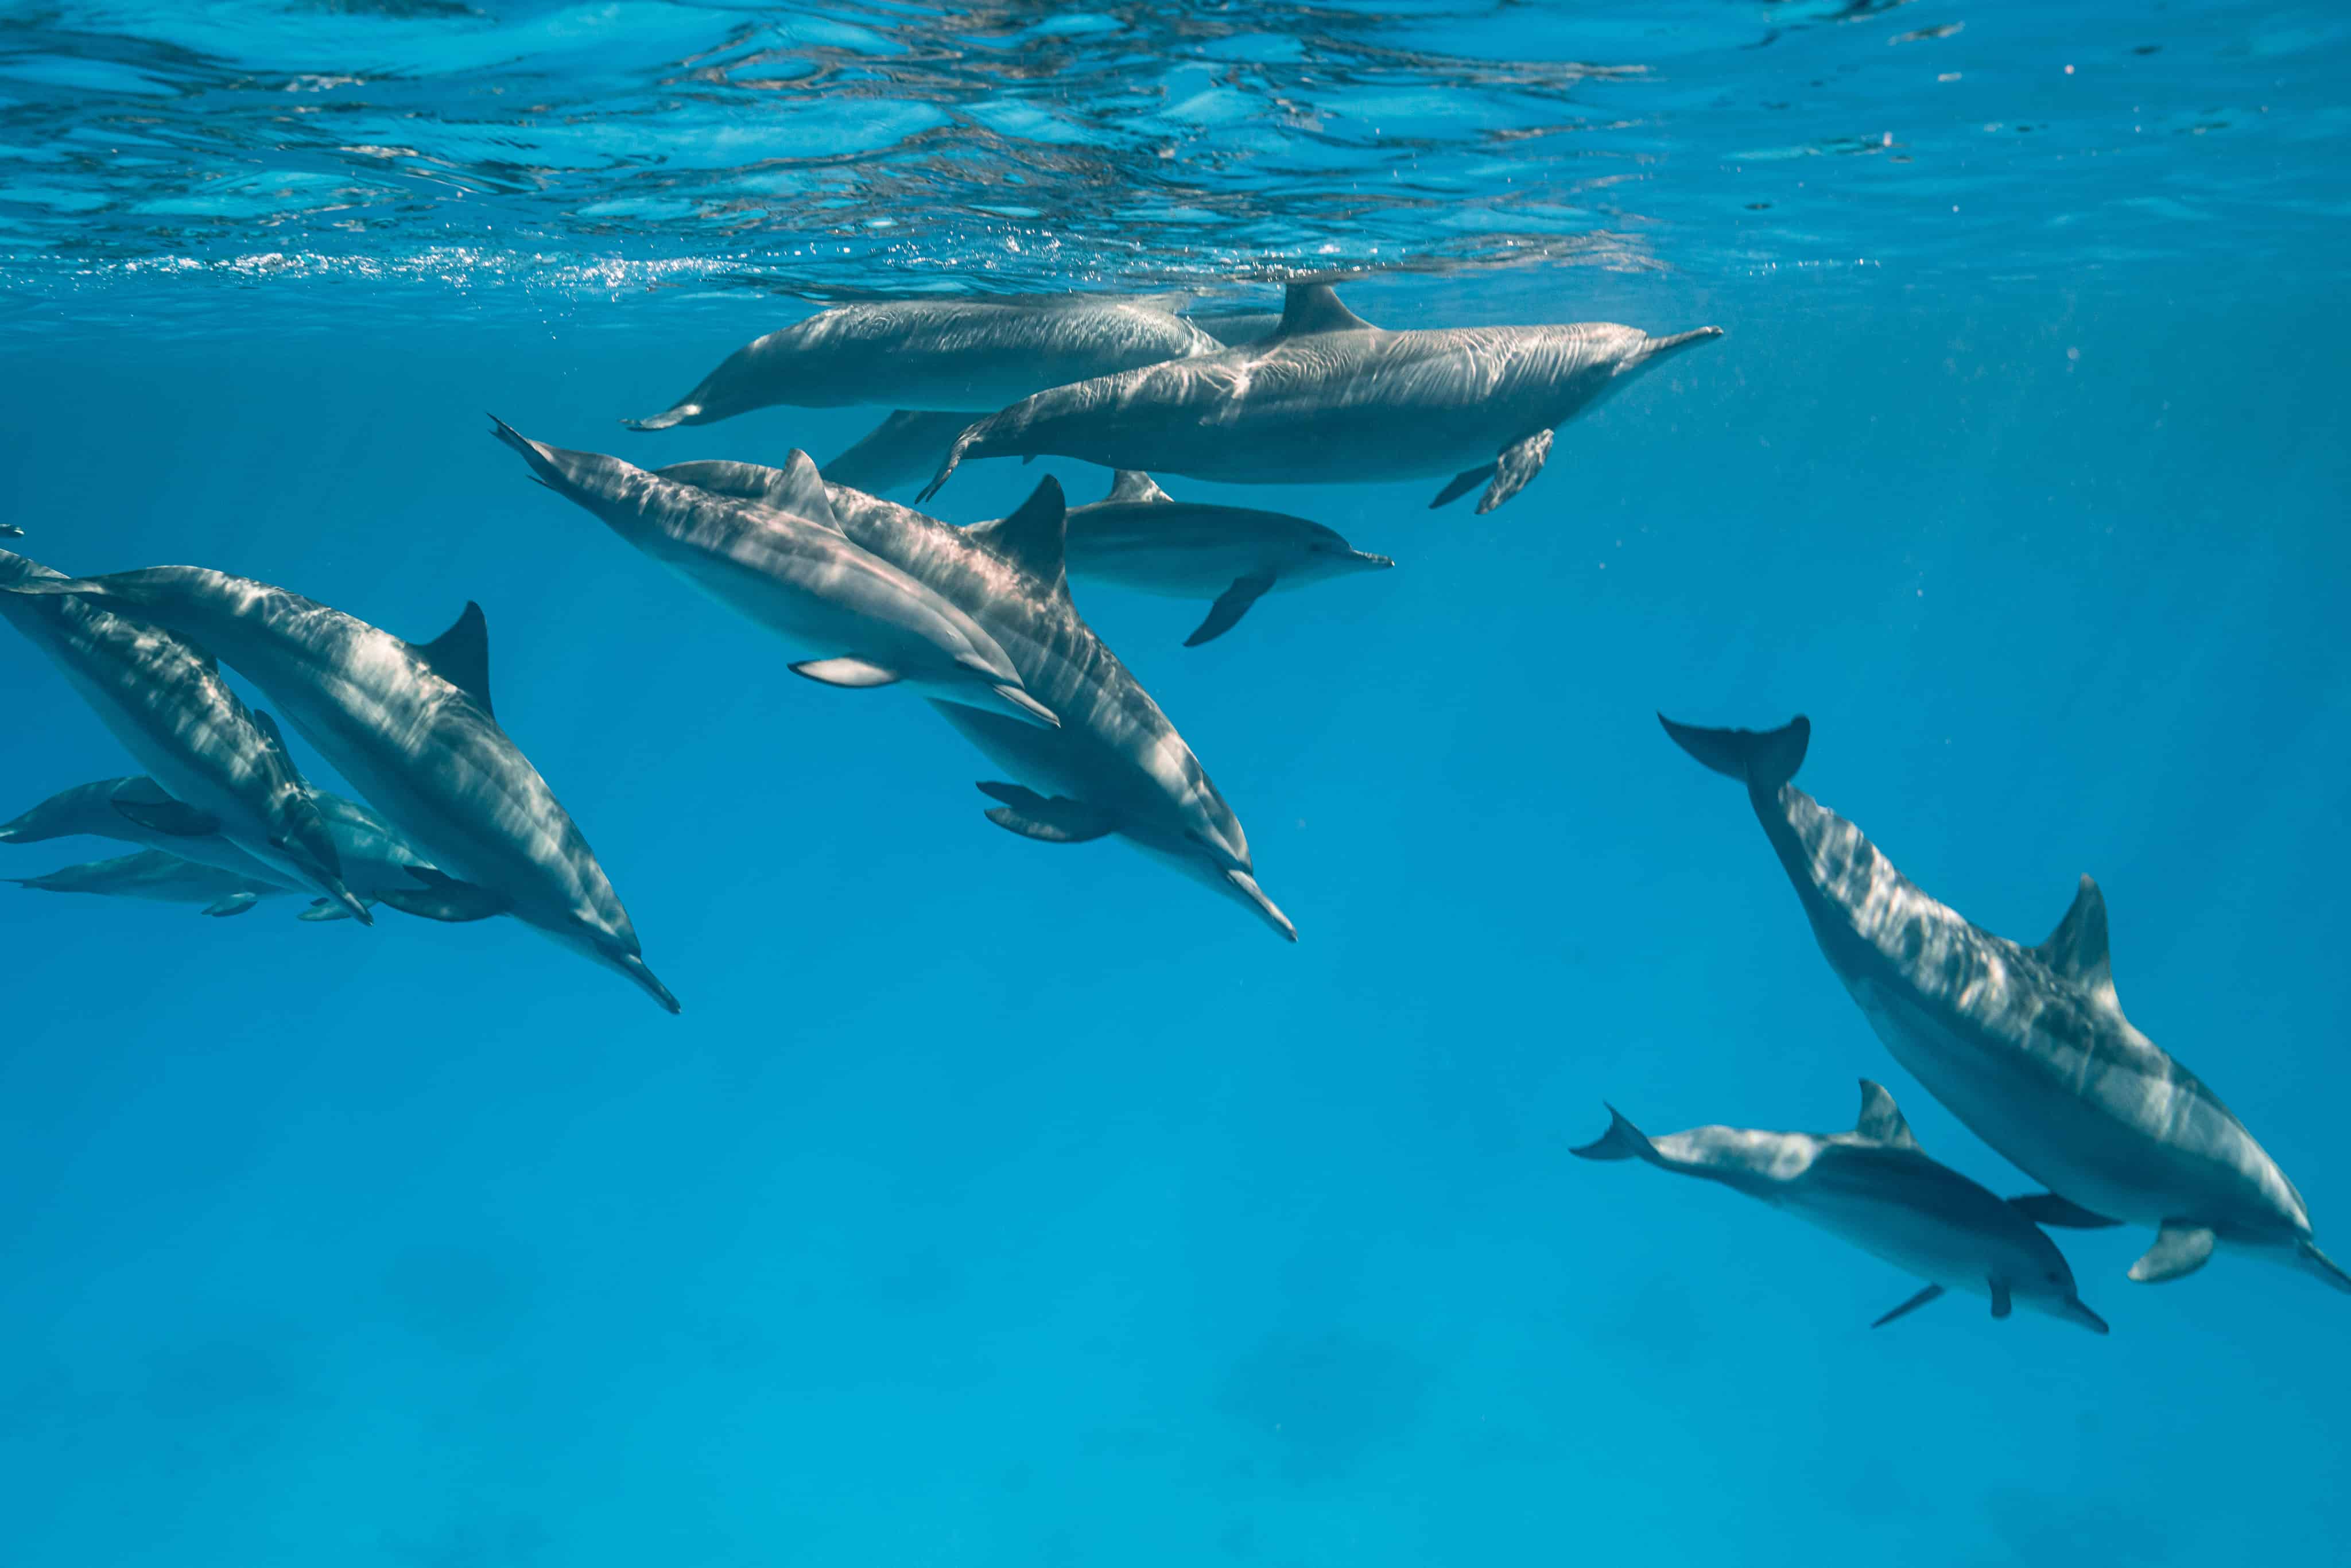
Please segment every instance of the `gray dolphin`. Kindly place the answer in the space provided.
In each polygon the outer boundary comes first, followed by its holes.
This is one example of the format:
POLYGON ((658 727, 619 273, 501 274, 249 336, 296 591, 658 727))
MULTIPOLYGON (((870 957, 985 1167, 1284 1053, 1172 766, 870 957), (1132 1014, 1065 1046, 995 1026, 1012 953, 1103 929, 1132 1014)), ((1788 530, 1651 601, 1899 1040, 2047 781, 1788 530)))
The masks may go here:
POLYGON ((845 538, 834 522, 825 485, 805 453, 793 451, 778 483, 757 503, 669 480, 611 456, 558 448, 528 439, 494 418, 497 437, 524 456, 540 483, 598 517, 628 542, 730 609, 822 654, 789 666, 797 674, 828 685, 860 688, 908 682, 936 695, 999 706, 1023 721, 1050 726, 1058 722, 1051 711, 1028 695, 1008 655, 972 618, 931 589, 845 538))
MULTIPOLYGON (((1061 716, 1059 729, 1045 730, 954 702, 934 700, 934 706, 981 750, 1030 786, 989 780, 979 788, 1000 804, 985 814, 1001 828, 1044 843, 1083 842, 1115 832, 1154 858, 1245 906, 1290 941, 1296 929, 1257 883, 1246 833, 1193 752, 1150 696, 1079 614, 1068 593, 1063 555, 1066 510, 1059 484, 1048 477, 1022 507, 1001 521, 965 530, 845 486, 829 486, 834 515, 846 537, 934 588, 973 615, 1011 656, 1027 689, 1061 716)), ((693 463, 663 469, 664 476, 755 499, 785 478, 774 470, 737 463, 693 463)))
POLYGON ((870 403, 906 409, 985 413, 1045 388, 1218 349, 1217 341, 1169 309, 1170 299, 1073 296, 1031 298, 888 301, 839 306, 755 340, 731 355, 673 407, 650 418, 622 422, 639 431, 711 423, 766 406, 832 407, 870 403))
POLYGON ((1335 576, 1393 568, 1391 558, 1355 550, 1338 532, 1290 514, 1173 499, 1145 474, 1122 470, 1104 500, 1069 510, 1067 567, 1073 575, 1102 579, 1159 596, 1213 600, 1204 622, 1186 638, 1185 646, 1197 646, 1224 634, 1267 592, 1294 589, 1335 576))
POLYGON ((940 412, 897 410, 870 433, 820 468, 826 481, 876 494, 926 480, 935 470, 938 455, 971 420, 965 411, 940 412))
POLYGON ((180 904, 199 904, 207 916, 225 917, 244 913, 264 899, 286 895, 295 890, 280 880, 259 881, 152 849, 107 860, 66 866, 38 876, 0 879, 27 888, 180 904))
MULTIPOLYGON (((226 840, 197 841, 160 832, 143 825, 121 810, 121 803, 167 800, 153 779, 134 776, 95 781, 59 791, 0 827, 0 842, 32 843, 71 835, 88 835, 142 845, 184 860, 191 843, 201 846, 204 864, 228 877, 287 891, 299 885, 271 866, 247 856, 226 840)), ((392 895, 413 896, 420 888, 418 873, 437 869, 369 808, 341 796, 312 787, 312 796, 336 845, 346 888, 364 905, 392 895)), ((350 918, 346 905, 321 897, 300 918, 312 921, 350 918)))
POLYGON ((1660 339, 1613 323, 1390 331, 1372 327, 1348 310, 1327 284, 1292 284, 1277 332, 1259 341, 1040 392, 973 424, 957 436, 921 499, 934 494, 966 457, 1064 455, 1114 468, 1171 472, 1209 480, 1249 483, 1371 482, 1458 473, 1431 504, 1439 507, 1490 479, 1477 510, 1489 512, 1521 489, 1541 467, 1557 427, 1605 399, 1674 352, 1722 334, 1714 326, 1660 339))
POLYGON ((673 1013, 679 1004, 644 964, 634 928, 591 850, 545 781, 496 721, 489 695, 486 621, 472 602, 450 629, 431 643, 413 644, 343 612, 261 582, 196 567, 171 566, 80 580, 49 578, 1 585, 11 594, 69 595, 120 609, 214 649, 282 706, 295 725, 406 839, 431 855, 439 871, 415 871, 416 892, 387 894, 385 901, 408 913, 455 922, 508 914, 633 981, 673 1013))
POLYGON ((1638 1158, 1674 1173, 1715 1181, 1797 1217, 1929 1283, 1871 1326, 1882 1326, 1955 1289, 1990 1298, 1992 1317, 2006 1319, 2014 1303, 2106 1333, 2109 1326, 2081 1301, 2070 1265, 2032 1216, 2048 1208, 2046 1195, 2010 1201, 1924 1155, 1888 1092, 1864 1079, 1860 1115, 1852 1133, 1819 1134, 1705 1126, 1652 1140, 1611 1106, 1612 1125, 1599 1140, 1571 1152, 1594 1161, 1638 1158))
POLYGON ((161 834, 187 841, 180 858, 223 862, 222 869, 243 873, 254 860, 328 894, 366 924, 372 918, 345 885, 332 834, 269 716, 247 708, 222 678, 212 653, 169 632, 79 600, 28 597, 67 579, 26 557, 0 550, 0 612, 54 663, 102 722, 146 768, 152 781, 142 796, 112 800, 122 815, 161 834))
POLYGON ((1907 881, 1861 832, 1792 784, 1808 748, 1810 724, 1802 716, 1775 732, 1697 728, 1661 719, 1670 737, 1708 768, 1743 782, 1769 840, 1795 886, 1824 956, 1894 1057, 1991 1147, 2065 1198, 2075 1218, 2052 1223, 2134 1223, 2159 1228, 2157 1242, 2128 1270, 2133 1281, 2167 1281, 2200 1269, 2219 1243, 2285 1260, 2349 1292, 2351 1280, 2315 1247, 2305 1204, 2291 1182, 2215 1093, 2125 1019, 2111 978, 2105 904, 2095 883, 2085 875, 2073 905, 2048 940, 2030 948, 1978 928, 1907 881))

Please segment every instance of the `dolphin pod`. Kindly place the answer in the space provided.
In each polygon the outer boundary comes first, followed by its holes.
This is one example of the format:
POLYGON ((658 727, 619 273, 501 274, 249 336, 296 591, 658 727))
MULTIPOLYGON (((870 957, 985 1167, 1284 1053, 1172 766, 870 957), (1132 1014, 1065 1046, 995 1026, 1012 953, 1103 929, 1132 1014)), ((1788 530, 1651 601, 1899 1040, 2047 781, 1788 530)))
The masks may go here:
POLYGON ((196 567, 161 567, 83 580, 30 577, 0 585, 10 595, 59 596, 119 610, 209 647, 273 697, 300 731, 405 837, 430 854, 438 870, 415 869, 416 892, 386 897, 406 912, 459 923, 507 913, 632 981, 672 1013, 680 1005, 646 966, 627 913, 584 839, 544 780, 495 720, 489 691, 486 625, 478 606, 470 603, 454 626, 430 643, 412 644, 356 618, 265 583, 196 567))
POLYGON ((1599 1140, 1571 1152, 1593 1160, 1640 1159, 1671 1173, 1713 1181, 1793 1215, 1928 1282, 1925 1288, 1875 1322, 1880 1327, 1955 1289, 1989 1298, 1992 1317, 2005 1320, 2015 1303, 2106 1333, 2109 1326, 2081 1301, 2070 1265, 2040 1227, 2043 1224, 2104 1223, 2046 1194, 2003 1201, 1987 1188, 1924 1155, 1891 1095, 1876 1082, 1863 1079, 1861 1112, 1853 1132, 1825 1135, 1708 1126, 1652 1139, 1610 1106, 1611 1126, 1599 1140))
POLYGON ((1393 568, 1391 558, 1356 550, 1334 530, 1287 514, 1174 499, 1144 474, 1122 470, 1104 500, 1070 509, 1067 545, 1068 569, 1073 575, 1098 578, 1155 595, 1214 601, 1206 618, 1184 643, 1195 647, 1224 635, 1263 594, 1339 576, 1393 568))
POLYGON ((1119 469, 1173 472, 1201 479, 1250 483, 1364 482, 1453 475, 1431 505, 1442 506, 1486 482, 1480 514, 1505 503, 1539 473, 1558 428, 1676 352, 1722 335, 1714 326, 1660 339, 1612 323, 1385 331, 1351 313, 1327 283, 1290 285, 1281 320, 1270 337, 1040 392, 974 423, 956 437, 919 501, 935 493, 967 457, 1064 455, 1119 469))
POLYGON ((1802 903, 1824 956, 1896 1059, 1996 1152, 2097 1220, 2158 1228, 2157 1241, 2128 1270, 2137 1282, 2175 1280, 2205 1265, 2219 1244, 2286 1262, 2348 1292, 2351 1278, 2316 1248, 2304 1200, 2277 1165, 2214 1092, 2125 1018, 2111 977, 2105 905, 2096 884, 2085 875, 2074 904, 2049 939, 2031 948, 1978 928, 1907 881, 1855 827, 1792 784, 1808 748, 1811 725, 1802 716, 1777 731, 1705 729, 1662 720, 1673 741, 1710 769, 1739 780, 1802 903))

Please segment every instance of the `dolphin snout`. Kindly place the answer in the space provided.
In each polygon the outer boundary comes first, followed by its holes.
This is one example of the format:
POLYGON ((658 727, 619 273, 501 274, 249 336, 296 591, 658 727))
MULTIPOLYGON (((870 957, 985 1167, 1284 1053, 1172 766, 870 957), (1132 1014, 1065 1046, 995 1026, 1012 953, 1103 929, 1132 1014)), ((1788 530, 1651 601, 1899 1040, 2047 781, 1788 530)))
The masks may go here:
POLYGON ((668 1012, 674 1015, 682 1013, 682 1006, 674 995, 653 974, 638 954, 626 952, 607 953, 608 961, 648 993, 668 1012))
POLYGON ((1265 894, 1249 872, 1228 868, 1224 874, 1228 883, 1258 912, 1267 924, 1291 943, 1298 941, 1295 925, 1265 894))
POLYGON ((2106 1322, 2088 1307, 2077 1297, 2067 1299, 2058 1309, 2058 1315, 2089 1329, 2102 1336, 2111 1332, 2106 1322))

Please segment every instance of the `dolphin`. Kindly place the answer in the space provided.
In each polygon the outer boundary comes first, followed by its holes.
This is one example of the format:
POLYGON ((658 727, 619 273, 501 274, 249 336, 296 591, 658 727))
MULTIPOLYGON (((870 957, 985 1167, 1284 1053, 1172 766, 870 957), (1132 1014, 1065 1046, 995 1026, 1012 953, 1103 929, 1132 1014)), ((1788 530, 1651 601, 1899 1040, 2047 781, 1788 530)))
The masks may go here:
POLYGON ((933 694, 998 705, 1025 722, 1050 726, 1058 722, 1051 711, 1028 695, 1005 651, 970 617, 931 589, 844 538, 835 524, 824 484, 808 455, 795 449, 782 471, 786 480, 756 503, 660 477, 615 457, 557 448, 525 437, 494 418, 497 438, 522 455, 541 484, 594 514, 627 541, 720 602, 795 642, 820 649, 825 656, 791 664, 794 673, 828 685, 859 688, 908 682, 933 694))
POLYGON ((22 887, 162 902, 201 904, 205 915, 221 918, 246 912, 263 899, 282 896, 295 890, 282 881, 258 881, 152 849, 107 860, 66 866, 45 874, 27 878, 0 878, 22 887))
MULTIPOLYGON (((828 486, 835 517, 847 538, 929 585, 972 614, 1005 647, 1028 689, 1061 716, 1061 727, 1048 731, 956 702, 934 699, 933 706, 976 746, 1025 783, 986 781, 978 788, 999 804, 984 814, 1001 828, 1040 842, 1072 844, 1116 833, 1145 853, 1249 910, 1288 940, 1296 941, 1295 927, 1258 884, 1245 831, 1196 757, 1158 706, 1079 614, 1069 595, 1064 564, 1065 504, 1059 484, 1048 476, 1024 506, 1007 518, 965 530, 845 486, 828 486)), ((753 465, 717 462, 678 465, 661 475, 725 494, 756 499, 788 477, 753 465)))
POLYGON ((1356 550, 1334 530, 1300 517, 1270 511, 1173 499, 1145 474, 1122 470, 1104 500, 1069 510, 1066 559, 1071 574, 1102 579, 1159 596, 1214 600, 1206 619, 1185 642, 1187 648, 1209 642, 1229 631, 1261 595, 1345 574, 1393 568, 1391 558, 1356 550))
POLYGON ((0 537, 16 538, 20 538, 24 536, 24 529, 14 525, 0 524, 0 537))
MULTIPOLYGON (((78 833, 142 845, 186 860, 190 844, 199 845, 204 857, 199 862, 237 880, 287 891, 298 885, 274 868, 249 856, 226 841, 197 841, 156 831, 124 814, 120 802, 159 802, 168 799, 152 779, 137 776, 99 780, 59 791, 0 827, 0 842, 32 843, 78 833)), ((419 890, 418 873, 437 869, 370 809, 344 797, 312 787, 312 794, 339 852, 346 889, 363 905, 371 905, 390 894, 411 895, 419 890)), ((320 897, 299 918, 313 921, 350 918, 346 905, 320 897)))
POLYGON ((923 481, 935 470, 937 454, 971 421, 969 413, 962 411, 941 412, 897 410, 869 434, 820 468, 827 483, 844 485, 873 495, 923 481))
POLYGON ((2109 1325, 2082 1302, 2068 1261, 2032 1217, 2050 1207, 2045 1194, 2010 1202, 1924 1154, 1887 1091, 1865 1078, 1859 1119, 1852 1133, 1819 1134, 1705 1126, 1652 1140, 1611 1106, 1611 1126, 1599 1140, 1571 1152, 1591 1160, 1642 1159, 1665 1170, 1720 1183, 1823 1228, 1898 1269, 1930 1282, 1871 1325, 1877 1328, 1957 1289, 1990 1298, 1992 1317, 2005 1320, 2015 1303, 2107 1334, 2109 1325))
POLYGON ((26 558, 0 549, 0 612, 52 660, 81 697, 152 776, 140 798, 115 797, 114 809, 141 826, 186 843, 172 852, 245 875, 256 860, 284 877, 315 887, 370 925, 372 917, 346 886, 332 835, 269 715, 247 708, 222 678, 212 653, 173 634, 83 601, 16 596, 50 591, 66 578, 26 558))
POLYGON ((1477 511, 1489 512, 1516 494, 1541 470, 1557 427, 1619 391, 1635 377, 1690 345, 1722 336, 1715 326, 1663 338, 1612 323, 1389 331, 1373 327, 1350 312, 1327 283, 1291 284, 1279 328, 1266 340, 1043 391, 974 423, 956 437, 920 500, 934 495, 966 457, 1062 455, 1120 469, 1152 470, 1236 483, 1330 483, 1412 479, 1458 471, 1430 505, 1442 506, 1489 480, 1477 511))
POLYGON ((1854 825, 1792 785, 1809 745, 1808 719, 1765 733, 1687 727, 1661 717, 1669 737, 1703 765, 1745 783, 1752 808, 1796 889, 1824 956, 1894 1057, 1991 1147, 2064 1198, 2073 1222, 2156 1226, 2156 1241, 2128 1274, 2142 1283, 2174 1280, 2204 1266, 2218 1243, 2292 1264, 2350 1293, 2351 1279, 2317 1249, 2303 1197, 2215 1093, 2125 1018, 2111 977, 2106 907, 2095 882, 2084 875, 2073 904, 2050 938, 2031 948, 1978 928, 1906 879, 1854 825))
POLYGON ((386 894, 385 902, 409 913, 455 923, 508 914, 637 984, 674 1014, 680 1005, 647 967, 629 916, 585 840, 544 780, 495 719, 489 689, 486 623, 478 604, 470 603, 447 632, 427 643, 410 643, 352 616, 267 584, 201 568, 172 565, 89 579, 46 578, 0 585, 9 594, 73 595, 80 601, 114 607, 214 649, 284 708, 295 725, 406 839, 430 855, 437 870, 414 870, 414 892, 386 894))
POLYGON ((1175 359, 1213 353, 1217 341, 1168 308, 1176 299, 1072 296, 1028 298, 883 301, 832 308, 738 349, 670 409, 648 418, 622 422, 641 432, 712 423, 766 406, 832 407, 874 403, 904 409, 986 413, 1045 388, 1175 359))

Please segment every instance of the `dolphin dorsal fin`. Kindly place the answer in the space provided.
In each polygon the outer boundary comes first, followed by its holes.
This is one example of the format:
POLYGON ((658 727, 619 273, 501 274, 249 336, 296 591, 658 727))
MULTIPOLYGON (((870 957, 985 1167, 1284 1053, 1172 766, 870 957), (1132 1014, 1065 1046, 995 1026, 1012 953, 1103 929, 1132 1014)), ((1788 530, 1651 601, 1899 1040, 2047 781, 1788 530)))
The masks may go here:
POLYGON ((1105 503, 1132 504, 1167 504, 1172 499, 1145 472, 1128 470, 1116 470, 1113 486, 1105 498, 1105 503))
POLYGON ((2055 973, 2074 982, 2108 1005, 2118 1006, 2111 974, 2106 910, 2101 891, 2090 875, 2083 875, 2074 902, 2053 933, 2033 951, 2055 973))
POLYGON ((477 602, 469 601, 455 623, 440 636, 425 643, 411 643, 412 650, 441 677, 465 693, 489 716, 495 719, 489 681, 486 618, 477 602))
POLYGON ((780 470, 769 470, 766 503, 793 515, 829 527, 838 527, 824 481, 812 459, 804 450, 793 448, 780 470))
POLYGON ((1021 507, 1006 517, 973 527, 968 534, 994 553, 1052 593, 1067 593, 1065 552, 1067 511, 1064 495, 1056 478, 1047 475, 1021 507))
POLYGON ((1861 1138, 1902 1148, 1917 1149, 1918 1145, 1889 1092, 1873 1081, 1865 1079, 1860 1082, 1862 1107, 1854 1131, 1861 1138))
POLYGON ((273 716, 266 711, 258 708, 252 708, 248 710, 256 727, 274 749, 291 757, 282 733, 273 716))
POLYGON ((1340 300, 1332 286, 1326 283, 1292 283, 1287 287, 1283 313, 1273 335, 1277 338, 1335 331, 1370 329, 1370 324, 1353 314, 1340 300))

